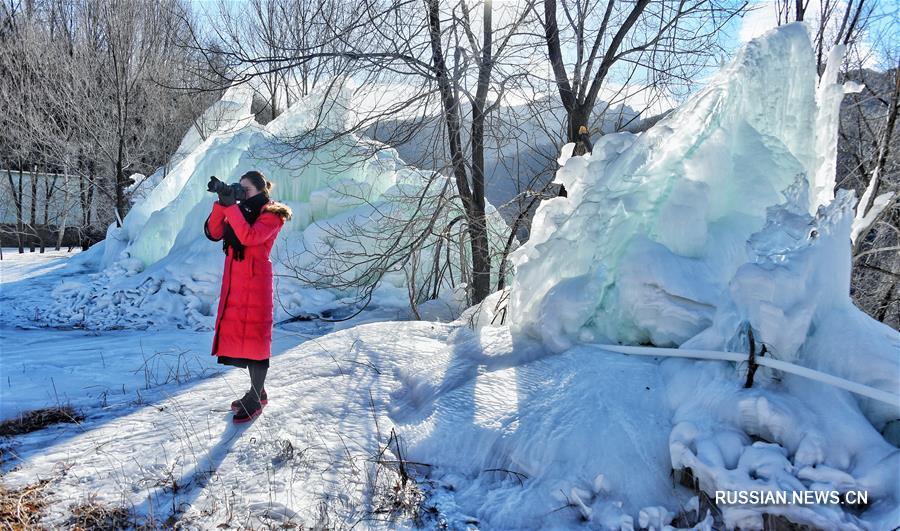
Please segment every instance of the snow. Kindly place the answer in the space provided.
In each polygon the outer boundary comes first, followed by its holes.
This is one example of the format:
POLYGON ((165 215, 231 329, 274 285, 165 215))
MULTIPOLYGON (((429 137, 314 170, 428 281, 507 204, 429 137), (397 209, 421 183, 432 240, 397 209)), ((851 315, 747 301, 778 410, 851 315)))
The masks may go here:
POLYGON ((835 45, 829 53, 825 71, 821 77, 816 95, 818 110, 815 129, 816 141, 817 166, 810 190, 813 206, 824 205, 831 201, 834 197, 834 193, 836 174, 836 164, 841 101, 847 91, 843 85, 837 82, 846 49, 846 45, 835 45))
MULTIPOLYGON (((895 394, 900 386, 900 335, 856 309, 848 297, 854 198, 850 193, 823 194, 839 89, 830 81, 816 88, 809 37, 801 25, 787 25, 750 42, 710 84, 665 120, 641 135, 606 135, 588 156, 572 156, 572 145, 562 148, 558 176, 570 196, 543 202, 536 213, 530 240, 515 251, 513 285, 451 322, 397 321, 407 289, 388 281, 377 294, 378 307, 347 323, 276 325, 265 413, 248 426, 233 426, 228 404, 247 388, 245 371, 217 368, 204 350, 212 333, 205 327, 222 263, 199 231, 209 203, 203 191, 210 172, 233 176, 251 162, 278 177, 279 171, 249 154, 257 148, 281 149, 257 123, 210 137, 178 164, 103 245, 70 258, 26 256, 2 262, 2 415, 61 400, 80 406, 87 416, 78 426, 61 425, 10 440, 13 460, 3 464, 3 486, 14 488, 53 477, 45 526, 62 527, 74 503, 94 499, 162 521, 174 512, 185 528, 242 528, 270 524, 387 529, 412 527, 410 512, 388 510, 420 501, 424 528, 471 529, 671 529, 676 515, 691 517, 697 528, 764 529, 763 515, 780 514, 792 522, 822 529, 891 529, 900 524, 900 464, 898 406, 864 398, 823 383, 761 367, 745 389, 746 365, 723 361, 623 355, 596 345, 623 343, 747 353, 750 329, 770 356, 895 394), (866 491, 869 503, 861 508, 831 504, 718 504, 716 516, 701 507, 697 492, 674 480, 688 470, 708 498, 718 491, 803 492, 866 491), (39 329, 30 316, 66 322, 63 307, 78 308, 81 326, 102 331, 39 329), (415 486, 403 485, 395 462, 406 461, 415 486), (141 373, 149 352, 156 355, 155 372, 141 373), (153 318, 156 331, 136 326, 153 318)), ((329 165, 355 148, 331 145, 277 185, 297 214, 282 248, 328 240, 322 219, 341 227, 372 214, 368 207, 346 203, 340 189, 393 205, 386 191, 416 186, 414 170, 402 169, 390 149, 331 174, 329 165)), ((347 302, 347 295, 278 282, 279 295, 291 311, 330 308, 347 302)), ((450 320, 459 291, 423 306, 423 316, 450 320)), ((287 129, 309 117, 299 108, 278 125, 287 129)))
MULTIPOLYGON (((629 514, 687 503, 691 495, 686 489, 672 487, 667 460, 668 413, 656 364, 584 348, 553 356, 536 344, 514 341, 505 327, 476 332, 453 325, 423 322, 365 324, 309 341, 276 356, 266 386, 271 400, 264 413, 250 428, 234 428, 228 420, 228 403, 244 389, 246 375, 237 370, 170 389, 149 406, 111 418, 108 414, 86 420, 77 434, 61 435, 58 443, 46 434, 22 437, 16 453, 26 461, 4 477, 10 487, 50 475, 61 462, 70 467, 58 483, 48 526, 64 518, 68 504, 93 492, 101 502, 134 504, 141 513, 163 514, 172 505, 186 505, 185 518, 217 523, 227 519, 227 513, 255 514, 286 507, 303 522, 315 522, 320 500, 334 497, 342 501, 332 507, 344 521, 354 521, 366 503, 367 470, 372 474, 371 458, 386 441, 391 428, 400 433, 405 459, 423 464, 436 492, 434 499, 444 517, 461 520, 474 516, 485 528, 574 524, 585 510, 608 522, 631 521, 629 514), (286 441, 302 456, 281 465, 275 463, 286 441), (182 490, 174 494, 157 485, 170 473, 182 490), (585 506, 578 510, 556 511, 577 496, 585 506), (523 490, 519 478, 528 478, 523 490)), ((108 346, 82 339, 80 343, 104 350, 108 346)))
POLYGON ((63 249, 57 251, 52 248, 46 248, 42 254, 37 247, 35 252, 27 251, 21 255, 16 247, 2 248, 2 260, 0 260, 0 281, 4 284, 16 281, 22 281, 36 278, 65 266, 65 258, 79 252, 77 247, 72 254, 63 249))
POLYGON ((680 314, 698 315, 720 295, 738 267, 749 259, 743 242, 765 225, 767 207, 781 203, 784 189, 793 183, 797 174, 809 174, 814 164, 815 73, 806 55, 809 39, 801 26, 789 26, 765 39, 753 41, 703 89, 667 118, 641 135, 622 133, 599 138, 590 157, 563 157, 557 180, 566 186, 570 196, 543 202, 535 216, 530 240, 511 257, 517 266, 509 303, 514 326, 563 349, 580 340, 598 338, 635 343, 650 341, 660 345, 677 345, 708 327, 708 320, 693 318, 682 324, 680 314), (571 291, 585 293, 571 311, 579 315, 577 322, 561 319, 567 329, 563 335, 538 331, 548 325, 564 284, 571 291))
POLYGON ((860 235, 869 228, 884 209, 890 204, 895 194, 893 191, 884 192, 872 200, 871 197, 880 179, 880 173, 877 168, 873 173, 871 178, 857 206, 856 213, 853 223, 851 234, 851 239, 854 244, 860 235), (871 204, 867 212, 865 209, 871 200, 871 204))

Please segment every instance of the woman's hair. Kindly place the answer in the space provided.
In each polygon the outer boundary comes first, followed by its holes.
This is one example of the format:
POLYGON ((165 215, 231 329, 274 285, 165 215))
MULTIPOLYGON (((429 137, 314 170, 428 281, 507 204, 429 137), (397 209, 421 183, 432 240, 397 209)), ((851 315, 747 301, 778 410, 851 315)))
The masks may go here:
MULTIPOLYGON (((274 185, 272 182, 267 180, 261 172, 251 170, 242 175, 239 181, 243 179, 248 179, 264 196, 267 200, 271 200, 270 192, 274 185)), ((268 206, 268 211, 280 217, 286 221, 292 218, 292 209, 283 203, 274 202, 268 206)))
POLYGON ((239 181, 245 179, 250 180, 253 185, 264 194, 266 198, 270 198, 269 192, 274 186, 272 182, 267 180, 262 173, 254 170, 251 170, 242 175, 239 181))

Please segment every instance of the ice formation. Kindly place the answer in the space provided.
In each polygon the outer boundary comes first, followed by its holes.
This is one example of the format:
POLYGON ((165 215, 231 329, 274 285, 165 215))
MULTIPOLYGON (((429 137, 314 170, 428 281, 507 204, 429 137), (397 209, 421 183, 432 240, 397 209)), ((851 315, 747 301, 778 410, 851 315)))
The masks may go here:
MULTIPOLYGON (((544 202, 535 214, 530 240, 511 256, 516 269, 507 307, 512 331, 540 339, 550 349, 561 353, 581 343, 638 344, 747 353, 747 329, 775 357, 895 394, 900 388, 900 334, 856 309, 849 296, 854 193, 844 190, 833 193, 838 109, 845 89, 835 81, 843 50, 834 50, 818 88, 809 33, 800 23, 772 30, 747 44, 710 83, 671 115, 645 133, 607 135, 598 140, 591 155, 571 157, 572 145, 564 147, 556 179, 567 187, 569 196, 544 202)), ((728 507, 724 516, 729 526, 760 527, 762 511, 781 513, 796 521, 819 527, 894 526, 898 523, 900 453, 879 432, 896 442, 900 405, 877 402, 796 377, 761 371, 755 388, 743 390, 733 364, 674 359, 662 362, 674 417, 670 448, 673 469, 690 469, 704 490, 743 488, 783 489, 866 488, 879 499, 865 513, 868 524, 836 507, 792 508, 728 507)))
MULTIPOLYGON (((802 351, 820 322, 836 311, 854 312, 849 295, 850 264, 849 245, 854 199, 846 190, 833 197, 837 110, 843 89, 834 82, 836 65, 830 64, 818 91, 808 35, 803 25, 788 25, 751 42, 706 87, 658 125, 640 135, 622 134, 602 136, 590 156, 563 158, 556 178, 570 190, 569 197, 544 202, 536 214, 530 241, 511 256, 516 270, 508 306, 513 328, 543 339, 552 349, 563 350, 578 342, 607 342, 725 350, 746 321, 775 356, 790 361, 815 354, 802 351)), ((896 363, 898 343, 886 329, 883 340, 857 355, 866 359, 889 357, 896 363)), ((831 54, 832 63, 841 59, 839 51, 831 54)))
MULTIPOLYGON (((307 151, 291 150, 291 143, 311 142, 304 134, 315 128, 327 131, 343 130, 347 103, 329 104, 330 112, 320 113, 326 95, 316 94, 299 101, 264 127, 253 120, 250 112, 251 92, 234 86, 199 119, 204 134, 195 126, 186 135, 164 179, 159 171, 131 186, 140 196, 119 227, 109 226, 106 239, 69 261, 52 293, 52 300, 28 300, 27 296, 15 298, 16 315, 9 319, 29 319, 43 325, 106 329, 174 326, 208 330, 213 324, 224 260, 221 244, 208 241, 202 227, 216 197, 205 189, 211 174, 231 183, 250 168, 261 171, 274 183, 273 198, 292 207, 294 218, 284 226, 272 254, 278 280, 275 322, 300 315, 347 310, 360 301, 356 289, 317 289, 309 286, 309 270, 301 281, 294 272, 312 267, 329 245, 348 252, 355 244, 335 240, 335 233, 347 234, 356 226, 374 228, 390 219, 401 219, 415 204, 414 197, 425 188, 427 197, 434 197, 435 191, 454 183, 443 177, 406 166, 393 149, 353 135, 307 151)), ((407 275, 396 266, 373 293, 373 306, 408 308, 407 275)), ((426 202, 421 209, 427 216, 433 212, 446 221, 460 213, 454 202, 426 202)), ((491 240, 506 239, 507 226, 492 205, 487 205, 491 240)), ((370 252, 382 243, 363 240, 353 252, 370 252)), ((425 271, 432 267, 426 246, 419 259, 425 271)), ((447 288, 442 293, 452 305, 458 305, 458 294, 447 288)), ((349 88, 344 90, 328 98, 349 98, 349 88)))

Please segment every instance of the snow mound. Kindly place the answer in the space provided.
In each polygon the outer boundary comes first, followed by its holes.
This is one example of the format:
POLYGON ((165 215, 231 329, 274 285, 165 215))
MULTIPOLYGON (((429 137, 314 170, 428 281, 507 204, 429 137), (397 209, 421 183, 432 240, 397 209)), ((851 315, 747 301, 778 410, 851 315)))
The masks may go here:
MULTIPOLYGON (((347 89, 336 95, 314 95, 300 101, 264 127, 251 119, 249 91, 230 90, 200 118, 201 125, 216 128, 202 137, 196 126, 186 134, 181 146, 190 152, 174 159, 165 178, 155 174, 142 180, 141 197, 123 220, 123 227, 109 226, 106 239, 68 262, 63 279, 52 288, 52 300, 29 299, 25 285, 21 297, 14 285, 9 287, 10 300, 17 311, 8 319, 35 322, 43 326, 72 326, 91 329, 186 327, 198 330, 212 329, 224 262, 221 243, 213 243, 204 237, 203 225, 217 196, 205 190, 211 174, 232 183, 247 170, 260 170, 274 185, 273 198, 292 207, 293 217, 282 230, 272 253, 277 285, 276 322, 298 316, 349 311, 362 299, 358 287, 323 289, 316 268, 325 268, 324 276, 347 264, 324 263, 321 257, 326 254, 363 261, 372 253, 392 245, 402 248, 421 234, 413 229, 390 241, 353 237, 355 227, 365 227, 370 238, 382 224, 392 231, 390 223, 410 217, 415 209, 421 219, 435 217, 435 227, 444 227, 461 212, 454 201, 438 200, 436 190, 453 196, 453 182, 445 177, 406 166, 394 150, 355 136, 300 151, 295 146, 310 147, 317 140, 310 133, 342 129, 344 105, 331 103, 330 111, 321 115, 318 111, 330 99, 348 98, 347 89), (422 207, 417 206, 417 197, 424 197, 422 207)), ((390 265, 388 274, 371 292, 373 306, 400 309, 409 307, 408 278, 404 263, 390 265)), ((427 282, 440 282, 441 296, 455 308, 459 303, 451 288, 460 282, 458 271, 436 281, 421 273, 415 279, 418 287, 427 282)), ((431 234, 425 241, 417 260, 420 271, 430 271, 436 262, 430 255, 440 234, 431 234)), ((508 229, 495 209, 487 204, 489 228, 492 240, 504 238, 508 229)), ((446 246, 440 251, 443 258, 459 261, 456 245, 448 255, 446 246)), ((348 267, 346 275, 356 274, 356 267, 348 267)))
MULTIPOLYGON (((791 24, 771 31, 747 44, 705 87, 671 115, 643 134, 609 134, 598 140, 591 155, 568 158, 571 148, 564 148, 556 178, 570 191, 568 197, 543 202, 536 213, 530 240, 511 256, 515 269, 508 306, 512 328, 540 339, 552 349, 560 352, 580 342, 647 344, 714 350, 734 350, 747 323, 775 358, 811 366, 893 393, 900 387, 900 341, 895 331, 877 322, 867 323, 849 297, 853 193, 843 190, 833 196, 837 114, 844 88, 834 82, 842 56, 840 48, 830 54, 828 69, 818 90, 811 43, 804 25, 791 24), (852 343, 854 364, 844 362, 850 353, 828 345, 852 343), (837 315, 850 316, 841 327, 826 327, 837 315)), ((898 416, 897 409, 863 401, 864 410, 878 429, 898 416)))
POLYGON ((253 94, 249 87, 241 85, 228 88, 220 99, 203 112, 193 123, 183 138, 168 164, 162 166, 149 176, 135 174, 130 177, 136 181, 124 189, 132 204, 142 205, 146 208, 155 203, 146 201, 152 190, 166 178, 170 167, 174 166, 192 152, 210 136, 239 130, 253 122, 254 118, 251 110, 253 94))
MULTIPOLYGON (((598 140, 591 155, 572 158, 571 144, 562 150, 557 178, 569 191, 568 197, 543 202, 536 213, 530 239, 511 256, 515 268, 507 308, 512 335, 536 338, 553 351, 567 353, 585 343, 626 343, 748 353, 748 330, 775 357, 895 394, 900 387, 900 334, 856 309, 849 296, 854 194, 843 189, 833 194, 837 112, 845 88, 835 82, 843 50, 835 49, 817 89, 812 47, 805 27, 791 23, 748 43, 708 86, 643 135, 607 135, 598 140)), ((761 369, 752 388, 743 389, 745 367, 726 362, 667 359, 660 363, 671 421, 668 456, 676 473, 689 472, 710 498, 717 491, 866 491, 869 505, 859 510, 836 505, 720 505, 727 528, 762 529, 764 514, 778 514, 815 528, 884 529, 900 524, 900 452, 884 436, 896 443, 900 405, 879 402, 792 375, 761 369)))

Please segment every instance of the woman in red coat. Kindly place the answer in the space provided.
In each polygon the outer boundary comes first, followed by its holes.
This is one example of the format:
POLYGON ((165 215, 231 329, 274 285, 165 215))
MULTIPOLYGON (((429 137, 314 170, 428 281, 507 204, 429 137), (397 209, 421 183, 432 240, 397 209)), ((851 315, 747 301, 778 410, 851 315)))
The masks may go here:
POLYGON ((268 198, 272 186, 259 171, 249 171, 240 178, 240 184, 246 193, 246 198, 237 205, 231 188, 220 194, 204 227, 208 239, 215 241, 223 240, 223 247, 226 257, 211 354, 218 356, 218 363, 248 368, 252 387, 242 398, 232 403, 235 423, 247 422, 258 416, 267 400, 264 384, 271 352, 271 334, 273 322, 273 272, 269 254, 282 226, 292 215, 290 208, 268 198))

